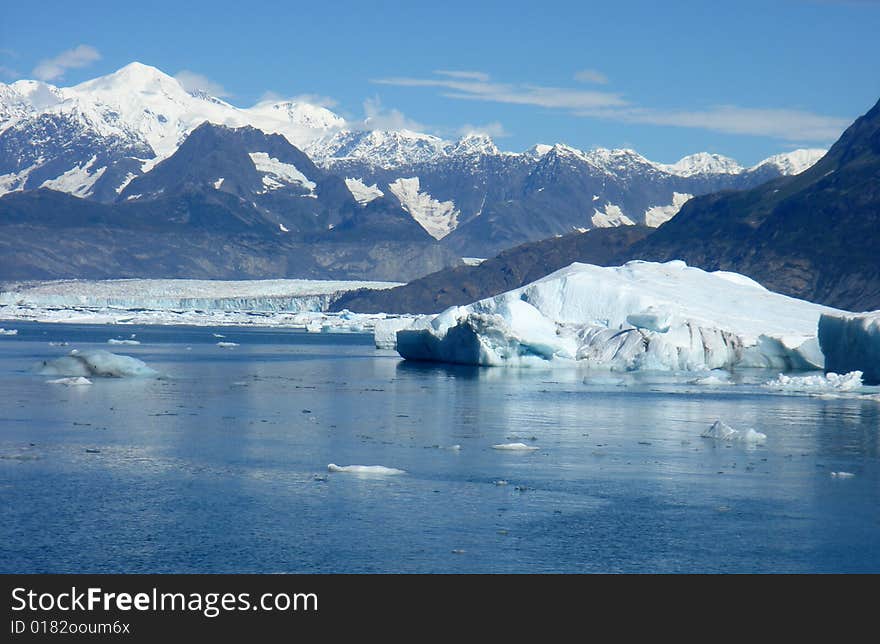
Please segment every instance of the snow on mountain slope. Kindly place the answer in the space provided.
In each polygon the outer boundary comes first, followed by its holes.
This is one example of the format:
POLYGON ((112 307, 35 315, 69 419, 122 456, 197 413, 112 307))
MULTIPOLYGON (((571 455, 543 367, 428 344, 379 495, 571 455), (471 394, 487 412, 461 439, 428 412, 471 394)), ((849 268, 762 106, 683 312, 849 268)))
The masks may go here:
POLYGON ((429 194, 420 191, 420 181, 418 177, 400 178, 389 184, 389 189, 399 200, 403 209, 411 215, 430 235, 439 240, 446 236, 457 227, 460 212, 456 209, 455 203, 451 201, 440 202, 429 194))
POLYGON ((595 209, 591 219, 592 226, 597 228, 614 227, 625 225, 635 225, 635 222, 625 215, 619 206, 612 204, 606 204, 603 210, 595 209))
POLYGON ((756 170, 769 166, 775 168, 783 175, 794 175, 799 174, 813 165, 826 154, 827 150, 821 149, 799 149, 791 152, 774 155, 760 162, 749 170, 756 170))
POLYGON ((683 205, 695 195, 685 193, 673 192, 673 200, 671 204, 663 206, 653 206, 647 209, 645 213, 645 225, 653 227, 658 227, 676 215, 683 205))
POLYGON ((611 370, 698 370, 739 367, 766 367, 784 369, 821 369, 824 360, 816 335, 820 315, 841 313, 833 309, 774 293, 742 275, 706 272, 679 261, 657 263, 633 261, 615 268, 575 263, 529 285, 462 307, 453 307, 435 316, 423 316, 410 328, 397 332, 397 349, 404 358, 487 365, 531 365, 553 361, 611 370))
POLYGON ((88 197, 96 181, 100 179, 106 169, 106 165, 93 170, 97 157, 93 156, 86 164, 72 168, 55 179, 46 180, 40 186, 61 192, 65 192, 80 197, 88 197))
MULTIPOLYGON (((113 73, 67 88, 58 88, 34 81, 19 81, 10 85, 0 84, 0 153, 4 158, 0 160, 0 188, 22 184, 22 173, 39 174, 42 182, 54 180, 59 187, 71 183, 62 176, 76 169, 81 170, 92 156, 110 156, 105 165, 124 159, 139 159, 139 171, 144 173, 175 152, 187 135, 205 121, 232 127, 250 125, 268 133, 279 133, 299 147, 342 127, 346 121, 325 108, 295 101, 264 102, 248 109, 239 108, 201 92, 190 93, 174 78, 153 67, 134 62, 113 73), (75 137, 77 146, 70 145, 75 137)), ((118 184, 131 181, 129 163, 118 174, 118 184)), ((111 191, 120 192, 124 185, 114 185, 111 191)))
POLYGON ((326 166, 333 161, 348 160, 362 161, 369 165, 381 168, 394 168, 416 163, 431 161, 444 155, 447 142, 436 136, 404 130, 395 131, 373 130, 343 130, 311 142, 303 149, 317 164, 326 166))
POLYGON ((262 180, 266 190, 275 190, 290 184, 299 185, 312 193, 316 187, 316 183, 310 180, 294 165, 282 162, 275 158, 271 158, 266 152, 248 153, 258 172, 264 173, 262 180))
POLYGON ((745 170, 741 165, 731 158, 716 154, 701 152, 683 158, 673 164, 664 165, 658 164, 660 168, 671 174, 683 177, 688 177, 700 174, 740 174, 745 170))
POLYGON ((384 196, 384 193, 379 189, 375 183, 368 186, 361 179, 353 178, 346 178, 345 183, 351 194, 360 205, 364 205, 376 199, 384 196))

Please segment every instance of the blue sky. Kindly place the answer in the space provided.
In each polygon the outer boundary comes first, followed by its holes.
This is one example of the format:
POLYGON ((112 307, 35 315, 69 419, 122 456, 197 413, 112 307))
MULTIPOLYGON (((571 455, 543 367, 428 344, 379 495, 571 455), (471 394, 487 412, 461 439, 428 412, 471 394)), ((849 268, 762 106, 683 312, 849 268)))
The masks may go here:
POLYGON ((768 155, 798 147, 828 146, 848 123, 880 99, 880 0, 773 0, 730 2, 515 2, 284 2, 88 2, 41 1, 38 5, 10 2, 0 19, 0 81, 40 76, 64 86, 110 72, 136 59, 173 75, 188 71, 190 81, 208 85, 234 104, 247 107, 269 92, 282 97, 313 95, 347 118, 363 118, 367 112, 379 125, 406 125, 449 137, 470 130, 492 133, 501 149, 522 150, 536 143, 564 142, 577 147, 632 147, 653 160, 670 162, 695 151, 720 152, 748 165, 768 155))

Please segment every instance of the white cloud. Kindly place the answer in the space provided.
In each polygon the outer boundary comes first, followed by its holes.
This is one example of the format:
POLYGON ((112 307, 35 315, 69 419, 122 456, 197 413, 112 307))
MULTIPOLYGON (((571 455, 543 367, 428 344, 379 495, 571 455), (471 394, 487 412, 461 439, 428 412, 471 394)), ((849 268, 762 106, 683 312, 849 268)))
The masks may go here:
POLYGON ((488 73, 476 71, 452 70, 435 70, 433 74, 445 76, 451 78, 484 82, 491 80, 488 73))
POLYGON ((362 128, 370 130, 399 130, 403 129, 415 131, 426 131, 427 127, 405 116, 403 113, 396 109, 388 109, 383 106, 379 97, 365 99, 363 106, 365 117, 362 123, 362 128))
POLYGON ((393 77, 372 80, 377 84, 407 87, 430 87, 448 90, 440 95, 450 98, 527 105, 575 110, 584 110, 627 105, 625 101, 617 94, 603 92, 525 84, 494 83, 487 80, 476 80, 452 78, 428 78, 393 77))
POLYGON ((828 142, 835 140, 850 123, 850 119, 827 116, 800 110, 772 108, 751 108, 732 105, 722 105, 700 110, 661 110, 646 108, 637 108, 582 111, 578 116, 595 117, 622 122, 703 129, 728 134, 763 136, 791 141, 828 142))
POLYGON ((203 92, 211 96, 218 98, 222 98, 230 96, 230 95, 221 84, 215 82, 203 75, 189 70, 181 70, 175 75, 175 79, 179 82, 184 89, 189 92, 203 92))
POLYGON ((6 78, 13 79, 20 78, 19 72, 12 68, 0 64, 0 75, 6 78))
POLYGON ((599 71, 591 69, 585 69, 575 72, 574 77, 576 81, 587 83, 606 84, 608 83, 608 78, 599 71))
POLYGON ((465 124, 455 132, 460 136, 475 135, 485 135, 494 138, 502 138, 511 136, 500 122, 495 121, 481 125, 477 125, 465 124))
MULTIPOLYGON (((377 84, 410 87, 437 88, 441 96, 457 99, 526 105, 562 110, 575 116, 604 119, 619 122, 703 129, 728 134, 761 136, 788 141, 815 142, 827 143, 836 139, 849 123, 850 119, 834 117, 797 109, 777 108, 755 108, 732 105, 721 105, 698 109, 658 109, 639 106, 625 100, 617 93, 519 83, 515 84, 491 82, 486 75, 475 77, 479 72, 462 72, 471 76, 451 76, 447 73, 436 72, 436 78, 391 77, 372 80, 377 84)), ((582 70, 574 76, 581 81, 600 82, 606 78, 594 70, 582 70)))
POLYGON ((32 72, 34 78, 45 81, 51 81, 61 78, 68 69, 82 68, 102 58, 97 49, 91 46, 82 44, 65 51, 52 58, 41 60, 32 72))

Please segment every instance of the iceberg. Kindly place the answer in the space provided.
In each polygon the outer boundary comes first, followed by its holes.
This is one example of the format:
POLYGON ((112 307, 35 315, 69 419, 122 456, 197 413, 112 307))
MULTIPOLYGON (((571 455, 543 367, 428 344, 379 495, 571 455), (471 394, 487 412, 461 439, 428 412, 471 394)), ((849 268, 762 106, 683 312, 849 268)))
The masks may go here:
POLYGON ((141 360, 128 356, 114 354, 103 350, 83 351, 73 350, 70 354, 50 361, 43 361, 39 369, 40 374, 73 378, 82 377, 157 377, 158 372, 149 367, 141 360))
POLYGON ((536 446, 532 446, 525 444, 521 442, 514 442, 516 443, 497 444, 492 446, 492 449, 504 451, 535 451, 541 449, 536 446))
POLYGON ((79 386, 92 385, 93 383, 87 378, 80 376, 78 377, 67 377, 55 379, 47 381, 47 384, 59 384, 67 386, 79 386))
POLYGON ((142 344, 139 341, 130 339, 118 339, 112 338, 108 339, 107 343, 113 345, 138 345, 142 344))
POLYGON ((396 349, 397 339, 397 332, 403 329, 412 327, 416 319, 415 317, 396 317, 376 320, 374 324, 374 341, 376 349, 388 349, 392 350, 396 349))
POLYGON ((823 369, 824 359, 817 337, 818 320, 823 314, 839 315, 842 311, 774 293, 747 277, 723 271, 709 272, 675 261, 663 263, 632 261, 620 267, 603 267, 576 263, 523 287, 461 307, 453 307, 435 316, 422 316, 409 327, 397 331, 397 350, 403 358, 491 366, 523 366, 559 363, 614 370, 706 371, 738 367, 777 368, 781 371, 823 369))
POLYGON ((379 465, 356 465, 340 466, 332 463, 328 465, 328 471, 334 473, 349 473, 361 475, 380 476, 385 476, 405 474, 405 470, 387 467, 379 465))
POLYGON ((862 371, 854 371, 844 374, 833 373, 799 376, 788 376, 782 373, 776 378, 763 384, 764 388, 793 391, 822 392, 831 391, 852 391, 863 387, 862 371))
POLYGON ((861 371, 866 384, 875 385, 880 383, 880 311, 859 314, 822 314, 818 324, 818 336, 820 345, 826 359, 826 369, 841 373, 853 371, 861 371))
POLYGON ((761 444, 765 442, 767 438, 766 434, 750 429, 744 431, 735 429, 720 420, 716 420, 708 429, 701 433, 700 437, 729 442, 739 442, 751 444, 761 444))
POLYGON ((10 329, 0 328, 0 336, 13 336, 18 334, 18 330, 16 329, 10 329))

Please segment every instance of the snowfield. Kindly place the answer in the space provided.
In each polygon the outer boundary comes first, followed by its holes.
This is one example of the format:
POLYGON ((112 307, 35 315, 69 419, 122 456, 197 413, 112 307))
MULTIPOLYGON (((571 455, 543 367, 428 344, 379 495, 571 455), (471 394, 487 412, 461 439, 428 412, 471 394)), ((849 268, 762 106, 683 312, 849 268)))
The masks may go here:
POLYGON ((880 310, 871 313, 855 314, 826 314, 821 316, 818 327, 818 336, 822 350, 826 357, 826 365, 828 369, 841 373, 852 371, 861 371, 865 384, 880 384, 880 310))
POLYGON ((545 364, 549 361, 612 370, 665 370, 698 371, 744 367, 807 370, 823 369, 824 361, 816 335, 820 315, 840 315, 838 310, 773 293, 745 276, 724 272, 707 272, 678 261, 659 263, 636 261, 615 268, 575 263, 527 286, 462 307, 453 307, 435 316, 421 316, 410 328, 397 331, 397 350, 403 358, 491 366, 545 364))

